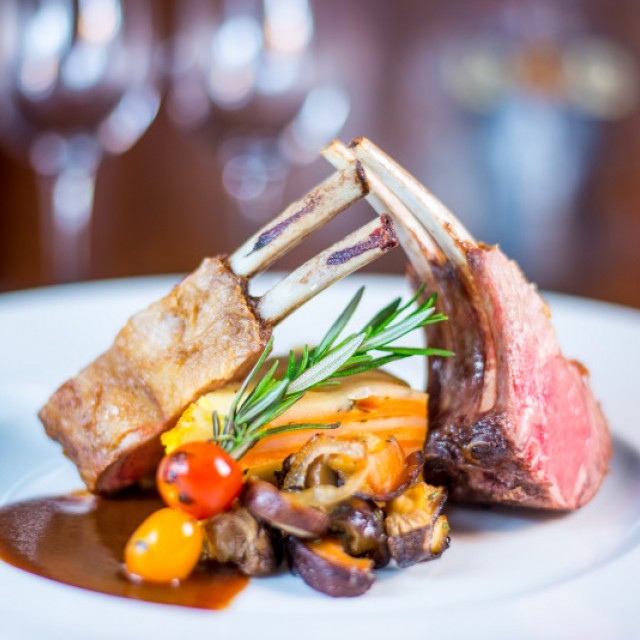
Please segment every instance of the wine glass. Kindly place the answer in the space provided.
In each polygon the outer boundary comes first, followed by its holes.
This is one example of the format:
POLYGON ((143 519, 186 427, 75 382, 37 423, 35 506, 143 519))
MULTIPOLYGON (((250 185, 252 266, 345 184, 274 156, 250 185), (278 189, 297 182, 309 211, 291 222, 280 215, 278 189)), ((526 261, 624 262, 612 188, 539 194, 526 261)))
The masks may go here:
MULTIPOLYGON (((292 167, 317 158, 317 149, 337 135, 345 123, 350 112, 351 98, 346 89, 347 79, 322 72, 323 59, 328 52, 318 51, 313 7, 308 0, 185 0, 179 4, 170 73, 171 81, 167 101, 168 115, 177 126, 192 133, 208 147, 215 150, 225 191, 241 214, 254 224, 264 222, 281 203, 287 178, 292 167)), ((233 231, 243 233, 236 223, 233 231)))
POLYGON ((41 241, 47 280, 58 282, 77 280, 88 276, 90 264, 90 231, 96 173, 104 153, 119 154, 130 148, 146 130, 155 117, 160 101, 154 61, 156 34, 151 2, 144 0, 4 0, 0 5, 0 139, 11 152, 28 160, 37 174, 41 204, 41 241))

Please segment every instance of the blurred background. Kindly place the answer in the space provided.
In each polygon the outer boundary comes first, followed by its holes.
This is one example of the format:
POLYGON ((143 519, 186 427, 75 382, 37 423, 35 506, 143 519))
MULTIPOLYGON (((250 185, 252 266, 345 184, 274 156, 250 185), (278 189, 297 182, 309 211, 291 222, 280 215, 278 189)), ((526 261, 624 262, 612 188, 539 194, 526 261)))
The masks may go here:
MULTIPOLYGON (((76 280, 190 271, 206 255, 230 251, 286 205, 331 173, 316 151, 333 138, 370 137, 431 189, 484 243, 498 243, 541 287, 640 307, 640 5, 637 0, 497 1, 427 0, 1 0, 0 5, 0 292, 76 280)), ((364 222, 372 213, 361 203, 308 240, 276 266, 287 269, 364 222)), ((371 268, 402 273, 403 257, 397 251, 371 268)))

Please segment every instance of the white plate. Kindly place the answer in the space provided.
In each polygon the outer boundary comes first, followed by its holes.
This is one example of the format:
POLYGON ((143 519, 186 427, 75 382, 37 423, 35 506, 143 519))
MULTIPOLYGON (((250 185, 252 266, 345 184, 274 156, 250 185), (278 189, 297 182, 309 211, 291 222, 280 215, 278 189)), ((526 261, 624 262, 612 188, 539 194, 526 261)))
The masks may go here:
MULTIPOLYGON (((447 509, 452 525, 452 547, 440 560, 404 570, 384 570, 369 593, 358 599, 335 600, 313 592, 298 579, 288 576, 253 581, 226 611, 210 612, 128 601, 57 584, 0 563, 0 638, 172 638, 196 635, 211 639, 226 630, 235 637, 365 638, 369 640, 427 633, 432 637, 544 638, 549 637, 603 638, 640 637, 637 603, 640 571, 640 435, 638 410, 640 371, 640 312, 574 298, 550 295, 555 323, 566 354, 580 359, 591 369, 593 389, 601 400, 615 436, 615 451, 610 472, 598 496, 581 511, 560 517, 513 510, 447 509)), ((0 296, 0 504, 37 495, 54 494, 81 487, 74 468, 45 436, 34 414, 57 385, 108 346, 117 329, 131 313, 166 292, 176 278, 155 278, 86 284, 0 296)), ((403 279, 390 276, 357 276, 344 281, 304 307, 276 331, 276 346, 282 350, 305 341, 314 342, 361 282, 368 285, 359 316, 362 320, 400 292, 410 293, 403 279)), ((397 366, 395 371, 417 385, 424 384, 423 364, 417 360, 397 366)))

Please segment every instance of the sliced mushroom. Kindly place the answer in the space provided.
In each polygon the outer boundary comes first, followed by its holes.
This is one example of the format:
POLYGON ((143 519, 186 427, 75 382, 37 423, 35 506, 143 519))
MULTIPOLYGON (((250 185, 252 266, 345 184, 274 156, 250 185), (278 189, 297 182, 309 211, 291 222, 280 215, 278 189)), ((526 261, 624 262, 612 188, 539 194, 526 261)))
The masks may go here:
POLYGON ((401 495, 388 503, 385 524, 388 540, 388 544, 391 555, 400 567, 406 567, 416 563, 433 559, 438 557, 449 547, 449 527, 446 516, 440 514, 446 500, 446 491, 441 487, 435 487, 422 482, 410 488, 401 495))
POLYGON ((364 468, 367 454, 367 444, 362 440, 353 438, 347 439, 340 439, 322 434, 317 434, 310 439, 300 450, 287 460, 287 472, 283 480, 283 488, 301 490, 317 486, 316 479, 324 476, 329 473, 344 477, 346 473, 352 474, 357 470, 364 468))
POLYGON ((274 485, 254 477, 246 481, 240 497, 241 502, 250 512, 256 518, 284 532, 300 538, 316 538, 321 536, 327 531, 329 524, 329 518, 325 513, 315 508, 299 503, 295 493, 278 490, 274 485))
POLYGON ((231 563, 237 566, 242 573, 251 576, 264 576, 273 574, 280 564, 282 557, 282 541, 275 533, 257 521, 245 507, 237 507, 229 511, 220 514, 208 520, 204 525, 205 541, 205 554, 207 558, 222 563, 231 563))
POLYGON ((342 539, 345 550, 349 555, 357 557, 366 557, 373 560, 375 567, 379 568, 388 564, 390 557, 384 523, 384 513, 377 505, 359 498, 353 498, 337 506, 330 514, 330 531, 342 539))
POLYGON ((336 486, 340 484, 342 480, 336 471, 329 466, 323 457, 318 457, 310 464, 307 472, 306 485, 310 487, 314 487, 322 485, 327 485, 336 486))
POLYGON ((318 541, 306 542, 290 537, 287 542, 287 547, 291 569, 300 576, 311 587, 332 597, 352 597, 361 595, 369 589, 375 580, 373 568, 374 564, 372 560, 365 558, 354 558, 346 553, 341 541, 331 538, 326 538, 318 541))
POLYGON ((329 508, 354 496, 380 501, 387 501, 399 495, 419 477, 423 464, 422 452, 415 452, 406 458, 402 448, 395 438, 384 439, 370 433, 346 439, 319 434, 309 440, 300 450, 285 461, 280 481, 283 488, 299 490, 298 499, 308 505, 329 508))
POLYGON ((284 459, 280 469, 275 471, 274 474, 275 479, 277 488, 282 489, 284 488, 284 482, 286 477, 289 472, 292 461, 296 453, 291 453, 284 459))

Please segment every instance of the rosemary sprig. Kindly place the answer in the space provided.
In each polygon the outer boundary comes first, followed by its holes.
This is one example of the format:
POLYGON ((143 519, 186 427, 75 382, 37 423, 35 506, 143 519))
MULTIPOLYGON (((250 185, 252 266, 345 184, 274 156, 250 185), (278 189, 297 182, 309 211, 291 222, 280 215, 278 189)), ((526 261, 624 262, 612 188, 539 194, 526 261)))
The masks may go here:
POLYGON ((305 346, 300 355, 290 350, 286 372, 280 380, 274 377, 279 362, 275 361, 250 392, 249 387, 273 350, 273 337, 269 340, 257 363, 243 382, 223 423, 215 411, 212 416, 213 440, 237 459, 262 439, 273 435, 306 429, 333 429, 341 424, 317 424, 305 423, 266 427, 299 400, 305 392, 315 387, 337 384, 337 379, 378 368, 389 363, 417 355, 427 356, 431 355, 448 356, 452 352, 429 347, 402 347, 391 344, 409 333, 425 326, 446 320, 446 316, 435 312, 435 294, 421 304, 416 304, 423 291, 423 287, 404 305, 399 297, 382 309, 357 332, 339 339, 354 313, 365 291, 361 287, 315 348, 305 346))

